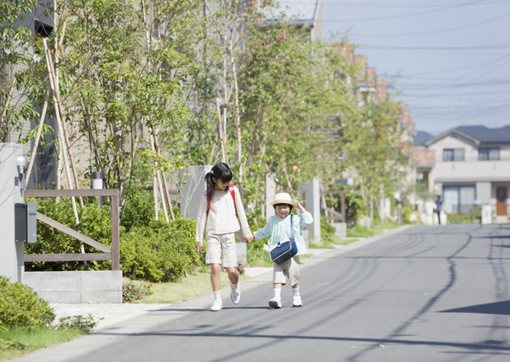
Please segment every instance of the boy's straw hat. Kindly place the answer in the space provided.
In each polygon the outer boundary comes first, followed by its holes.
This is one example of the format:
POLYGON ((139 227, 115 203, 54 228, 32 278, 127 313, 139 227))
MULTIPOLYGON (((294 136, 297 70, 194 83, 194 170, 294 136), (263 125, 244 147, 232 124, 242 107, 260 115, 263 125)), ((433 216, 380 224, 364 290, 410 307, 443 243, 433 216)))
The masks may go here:
POLYGON ((293 207, 295 206, 295 204, 290 194, 286 193, 278 193, 275 195, 275 199, 271 202, 272 207, 273 206, 277 204, 286 204, 293 207))

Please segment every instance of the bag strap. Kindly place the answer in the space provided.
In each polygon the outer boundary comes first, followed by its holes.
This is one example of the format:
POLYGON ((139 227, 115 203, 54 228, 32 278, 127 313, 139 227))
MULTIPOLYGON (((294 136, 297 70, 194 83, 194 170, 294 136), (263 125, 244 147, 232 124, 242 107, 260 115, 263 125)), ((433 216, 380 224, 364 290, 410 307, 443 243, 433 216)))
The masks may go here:
POLYGON ((232 197, 234 205, 236 216, 238 215, 237 211, 236 202, 235 192, 234 185, 233 183, 229 183, 229 191, 232 197))

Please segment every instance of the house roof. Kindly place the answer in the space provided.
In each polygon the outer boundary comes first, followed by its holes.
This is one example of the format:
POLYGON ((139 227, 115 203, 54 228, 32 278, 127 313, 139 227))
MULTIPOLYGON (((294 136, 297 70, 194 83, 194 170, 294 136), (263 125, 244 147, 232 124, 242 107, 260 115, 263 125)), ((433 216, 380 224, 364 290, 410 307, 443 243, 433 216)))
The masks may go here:
POLYGON ((510 144, 510 125, 509 125, 498 128, 489 128, 485 126, 460 126, 449 130, 441 134, 426 141, 424 144, 428 146, 450 135, 456 135, 468 140, 476 144, 498 144, 505 143, 510 144))
POLYGON ((297 3, 292 0, 281 0, 274 2, 276 3, 273 7, 261 9, 267 23, 281 22, 282 20, 286 20, 290 23, 296 25, 308 25, 313 26, 318 15, 318 11, 322 0, 301 0, 297 3))
POLYGON ((425 146, 425 143, 430 139, 434 137, 433 135, 427 132, 423 131, 417 131, 413 138, 413 142, 414 146, 425 146))

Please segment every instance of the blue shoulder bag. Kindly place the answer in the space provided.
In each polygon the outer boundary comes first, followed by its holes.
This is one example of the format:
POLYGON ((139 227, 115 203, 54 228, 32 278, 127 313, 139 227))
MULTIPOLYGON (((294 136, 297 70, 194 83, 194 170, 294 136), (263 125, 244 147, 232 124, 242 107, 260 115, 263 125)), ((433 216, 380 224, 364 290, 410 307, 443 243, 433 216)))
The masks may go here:
POLYGON ((271 248, 270 253, 270 257, 273 262, 277 263, 281 263, 287 260, 296 255, 298 251, 293 232, 293 215, 290 215, 291 219, 291 235, 290 239, 285 241, 279 242, 271 248))

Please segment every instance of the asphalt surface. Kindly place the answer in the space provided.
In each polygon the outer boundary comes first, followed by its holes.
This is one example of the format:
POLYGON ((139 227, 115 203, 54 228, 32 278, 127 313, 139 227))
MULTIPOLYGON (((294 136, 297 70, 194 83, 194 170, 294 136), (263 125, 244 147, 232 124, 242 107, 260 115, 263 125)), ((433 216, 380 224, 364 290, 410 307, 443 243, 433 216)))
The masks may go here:
POLYGON ((284 308, 277 310, 268 309, 267 303, 271 295, 271 273, 265 273, 244 283, 241 303, 234 307, 228 300, 228 293, 224 293, 224 310, 216 313, 207 311, 212 298, 208 295, 183 304, 165 307, 64 344, 24 356, 20 361, 243 361, 510 361, 510 225, 446 225, 442 226, 416 226, 305 259, 302 268, 302 286, 303 308, 292 308, 290 287, 286 287, 282 293, 284 308))

